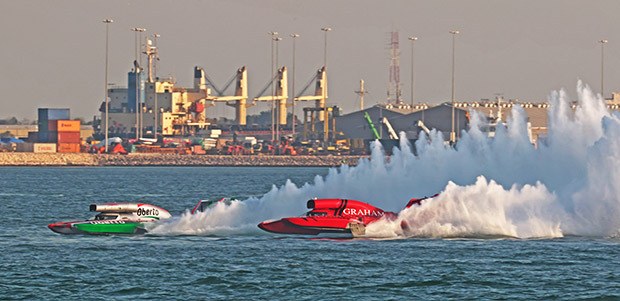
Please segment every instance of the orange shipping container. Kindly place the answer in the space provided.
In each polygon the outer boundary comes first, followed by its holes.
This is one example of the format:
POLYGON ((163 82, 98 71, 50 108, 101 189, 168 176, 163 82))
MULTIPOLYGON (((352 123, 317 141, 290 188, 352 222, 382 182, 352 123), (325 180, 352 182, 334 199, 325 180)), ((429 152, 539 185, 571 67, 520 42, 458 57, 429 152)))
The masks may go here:
POLYGON ((57 120, 57 131, 60 132, 79 132, 80 130, 80 120, 57 120))
POLYGON ((79 153, 80 151, 80 144, 78 143, 58 143, 57 152, 62 153, 79 153))
POLYGON ((78 145, 81 141, 80 137, 80 133, 79 131, 77 132, 58 132, 57 137, 57 142, 60 143, 78 143, 78 145))

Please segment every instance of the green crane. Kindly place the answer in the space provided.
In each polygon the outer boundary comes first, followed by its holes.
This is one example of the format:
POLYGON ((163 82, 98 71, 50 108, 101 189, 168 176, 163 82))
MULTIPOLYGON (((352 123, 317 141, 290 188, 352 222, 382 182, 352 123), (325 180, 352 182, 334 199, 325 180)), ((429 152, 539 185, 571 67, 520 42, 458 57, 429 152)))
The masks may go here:
POLYGON ((374 134, 374 139, 380 139, 380 136, 375 127, 367 111, 366 113, 365 111, 364 116, 364 117, 369 125, 370 129, 371 129, 373 134, 374 134))

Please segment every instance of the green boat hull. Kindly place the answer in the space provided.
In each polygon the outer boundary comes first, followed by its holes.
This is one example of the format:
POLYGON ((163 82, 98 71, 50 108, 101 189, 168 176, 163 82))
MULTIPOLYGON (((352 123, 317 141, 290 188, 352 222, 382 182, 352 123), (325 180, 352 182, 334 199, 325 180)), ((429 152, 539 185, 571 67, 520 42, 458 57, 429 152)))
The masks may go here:
POLYGON ((136 222, 125 222, 121 223, 84 223, 74 224, 73 227, 82 232, 90 234, 142 234, 146 232, 142 223, 136 222))

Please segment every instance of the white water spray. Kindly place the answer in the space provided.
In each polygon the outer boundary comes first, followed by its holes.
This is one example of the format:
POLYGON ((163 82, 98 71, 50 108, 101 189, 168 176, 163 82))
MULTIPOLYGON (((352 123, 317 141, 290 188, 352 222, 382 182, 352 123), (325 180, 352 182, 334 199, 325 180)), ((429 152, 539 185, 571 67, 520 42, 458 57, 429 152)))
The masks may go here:
POLYGON ((314 183, 298 187, 289 181, 281 187, 276 187, 261 197, 233 203, 230 207, 222 204, 197 215, 185 214, 171 223, 158 226, 152 232, 160 234, 216 234, 259 233, 256 224, 264 220, 299 215, 305 211, 305 201, 314 197, 345 198, 365 201, 384 209, 399 212, 410 198, 441 193, 438 197, 401 212, 396 222, 381 221, 368 226, 367 235, 374 237, 462 237, 505 236, 525 238, 536 237, 560 237, 566 235, 606 236, 616 234, 620 226, 620 118, 608 111, 601 97, 593 94, 590 89, 579 82, 577 86, 577 106, 573 111, 570 100, 564 91, 556 92, 550 96, 548 137, 535 148, 528 140, 525 111, 515 106, 506 127, 498 126, 495 138, 491 140, 477 128, 482 117, 472 113, 472 129, 463 132, 456 148, 446 147, 440 133, 433 131, 429 136, 423 135, 416 143, 417 156, 413 154, 406 139, 402 139, 400 150, 395 150, 388 162, 379 143, 374 144, 370 160, 361 160, 357 167, 342 166, 338 169, 331 169, 325 178, 317 176, 314 183), (403 220, 410 227, 402 229, 403 220))

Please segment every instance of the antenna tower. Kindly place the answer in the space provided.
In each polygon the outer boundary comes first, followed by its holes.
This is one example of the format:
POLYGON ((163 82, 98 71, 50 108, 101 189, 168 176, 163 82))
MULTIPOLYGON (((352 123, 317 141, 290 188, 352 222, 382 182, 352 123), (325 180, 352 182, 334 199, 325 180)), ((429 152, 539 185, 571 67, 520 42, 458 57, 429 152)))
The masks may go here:
POLYGON ((354 91, 356 94, 360 96, 360 110, 364 110, 364 97, 368 92, 364 87, 364 81, 362 78, 360 81, 360 88, 358 91, 354 91))
POLYGON ((389 79, 388 92, 387 90, 388 97, 387 101, 389 105, 391 103, 402 104, 401 94, 402 95, 401 89, 400 76, 400 59, 399 36, 399 31, 394 31, 390 33, 390 58, 389 79))

